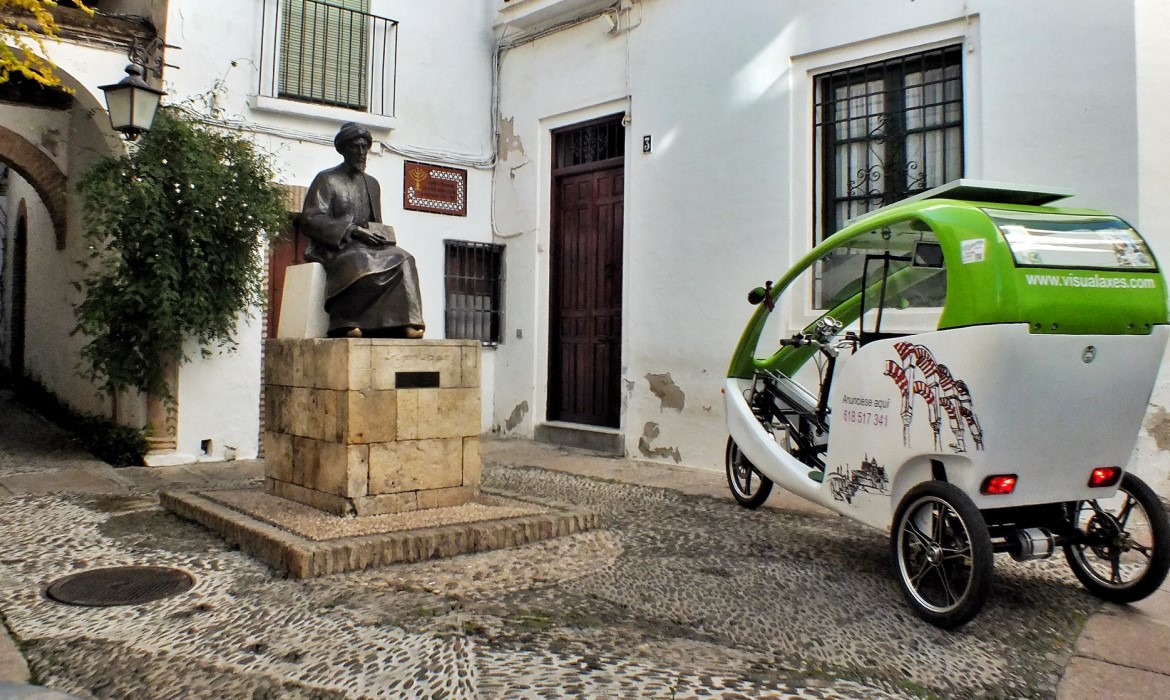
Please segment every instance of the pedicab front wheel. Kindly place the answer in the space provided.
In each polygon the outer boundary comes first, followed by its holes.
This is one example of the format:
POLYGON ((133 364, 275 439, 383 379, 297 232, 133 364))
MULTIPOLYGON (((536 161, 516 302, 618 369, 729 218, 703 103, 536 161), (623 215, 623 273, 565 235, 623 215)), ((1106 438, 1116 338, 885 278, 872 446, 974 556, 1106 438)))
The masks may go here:
POLYGON ((1083 541, 1064 545, 1064 552, 1072 571, 1085 588, 1096 597, 1113 603, 1124 604, 1143 599, 1159 588, 1170 570, 1170 517, 1152 489, 1134 474, 1125 473, 1115 497, 1075 503, 1071 523, 1080 531, 1083 541))
POLYGON ((982 515, 962 490, 947 482, 931 481, 920 484, 909 491, 895 510, 890 544, 892 561, 904 596, 916 615, 941 629, 954 629, 971 620, 982 608, 989 593, 993 576, 994 554, 988 530, 982 515))
POLYGON ((729 437, 725 452, 725 465, 728 483, 733 496, 740 505, 750 509, 758 508, 766 501, 770 494, 773 485, 772 481, 758 472, 750 461, 743 454, 733 438, 729 437))

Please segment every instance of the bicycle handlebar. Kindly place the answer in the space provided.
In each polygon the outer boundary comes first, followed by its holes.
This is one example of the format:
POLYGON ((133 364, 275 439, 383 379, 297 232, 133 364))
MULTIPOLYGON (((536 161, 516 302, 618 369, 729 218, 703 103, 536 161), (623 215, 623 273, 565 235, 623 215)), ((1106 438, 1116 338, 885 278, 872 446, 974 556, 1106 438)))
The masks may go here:
POLYGON ((836 348, 832 346, 831 339, 841 331, 843 324, 829 316, 825 316, 817 321, 812 331, 800 331, 790 339, 780 341, 781 347, 795 347, 812 346, 830 358, 835 358, 838 354, 836 348))
POLYGON ((779 342, 781 347, 799 347, 810 346, 815 348, 829 357, 835 357, 837 354, 836 348, 827 340, 822 341, 803 333, 799 333, 789 339, 783 339, 779 342))

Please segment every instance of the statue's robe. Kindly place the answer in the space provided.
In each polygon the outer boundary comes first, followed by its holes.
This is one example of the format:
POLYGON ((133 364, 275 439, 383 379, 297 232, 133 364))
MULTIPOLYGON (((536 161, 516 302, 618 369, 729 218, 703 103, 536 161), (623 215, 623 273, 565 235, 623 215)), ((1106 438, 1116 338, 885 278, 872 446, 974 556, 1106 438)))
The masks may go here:
POLYGON ((325 309, 330 317, 329 335, 344 335, 349 329, 360 328, 365 336, 400 335, 405 326, 424 327, 415 259, 412 255, 395 244, 377 247, 354 240, 351 235, 354 226, 366 227, 372 222, 381 223, 380 187, 376 179, 364 173, 356 173, 344 164, 317 173, 306 195, 300 227, 310 240, 305 260, 322 263, 327 273, 325 309))

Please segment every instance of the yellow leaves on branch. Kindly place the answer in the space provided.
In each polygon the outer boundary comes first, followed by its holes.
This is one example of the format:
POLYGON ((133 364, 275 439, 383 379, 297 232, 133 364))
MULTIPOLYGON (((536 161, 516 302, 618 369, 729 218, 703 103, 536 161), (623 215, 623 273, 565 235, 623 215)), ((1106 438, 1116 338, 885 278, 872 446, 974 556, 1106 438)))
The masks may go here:
MULTIPOLYGON (((55 74, 53 62, 46 58, 45 39, 56 39, 60 29, 51 10, 59 5, 55 0, 0 0, 0 83, 7 82, 14 73, 49 87, 59 87, 72 94, 72 89, 62 85, 59 77, 55 74)), ((81 1, 67 3, 91 15, 94 11, 81 1)))

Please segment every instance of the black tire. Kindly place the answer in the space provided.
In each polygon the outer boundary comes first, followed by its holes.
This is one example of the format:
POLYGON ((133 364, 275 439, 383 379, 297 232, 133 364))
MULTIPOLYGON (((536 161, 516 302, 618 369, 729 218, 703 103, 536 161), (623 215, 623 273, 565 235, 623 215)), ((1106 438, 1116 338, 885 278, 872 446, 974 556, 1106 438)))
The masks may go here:
POLYGON ((770 495, 773 485, 772 481, 758 472, 753 465, 740 450, 737 444, 729 436, 725 452, 725 467, 728 483, 733 496, 740 505, 750 509, 755 509, 761 506, 770 495))
POLYGON ((1144 481, 1132 474, 1125 473, 1115 497, 1075 503, 1071 522, 1090 542, 1064 545, 1065 556, 1075 576, 1093 596, 1113 603, 1126 604, 1146 598, 1160 587, 1170 570, 1170 517, 1155 493, 1144 481))
POLYGON ((930 481, 913 487, 900 502, 895 512, 890 542, 891 557, 900 587, 911 608, 917 616, 942 629, 954 629, 971 620, 982 608, 988 596, 993 578, 994 552, 986 524, 981 514, 964 492, 948 482, 930 481))

